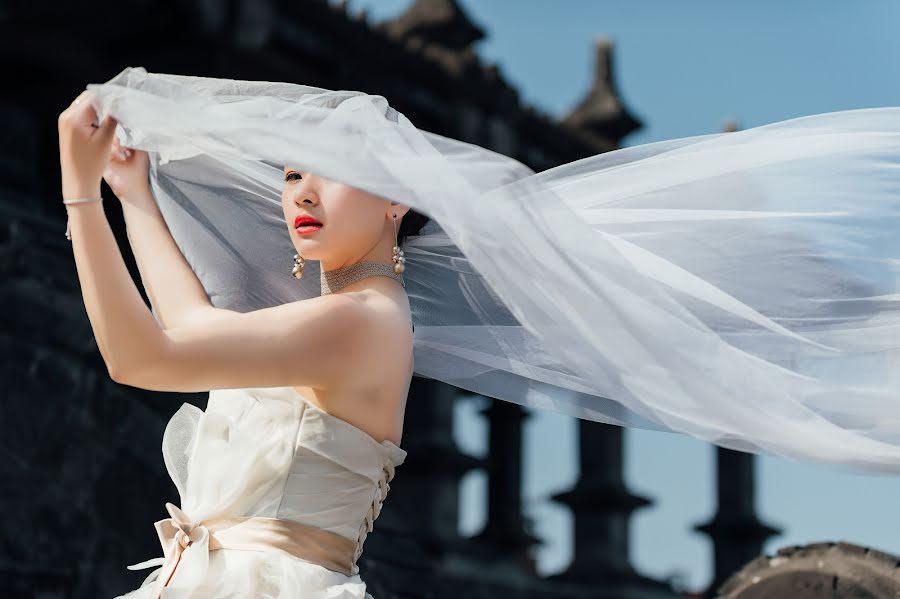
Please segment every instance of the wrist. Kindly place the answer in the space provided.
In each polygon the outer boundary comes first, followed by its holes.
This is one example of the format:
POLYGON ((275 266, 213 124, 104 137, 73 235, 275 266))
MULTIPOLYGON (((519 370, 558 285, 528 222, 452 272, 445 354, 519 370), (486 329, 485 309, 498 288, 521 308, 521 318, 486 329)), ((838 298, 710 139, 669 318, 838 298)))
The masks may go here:
POLYGON ((68 215, 67 223, 65 233, 66 238, 71 241, 71 226, 72 214, 68 212, 68 207, 75 205, 97 204, 102 214, 106 215, 102 208, 102 196, 98 198, 63 198, 63 203, 67 210, 68 215))
POLYGON ((124 192, 121 199, 125 203, 130 203, 138 205, 141 205, 148 202, 156 204, 149 184, 144 185, 137 185, 124 192))
POLYGON ((99 183, 97 186, 89 186, 63 187, 62 198, 65 199, 90 198, 96 198, 98 199, 102 197, 99 183))
POLYGON ((120 198, 120 205, 127 220, 135 215, 139 215, 140 219, 148 215, 160 213, 157 205, 156 200, 148 186, 145 190, 132 192, 127 195, 120 198))

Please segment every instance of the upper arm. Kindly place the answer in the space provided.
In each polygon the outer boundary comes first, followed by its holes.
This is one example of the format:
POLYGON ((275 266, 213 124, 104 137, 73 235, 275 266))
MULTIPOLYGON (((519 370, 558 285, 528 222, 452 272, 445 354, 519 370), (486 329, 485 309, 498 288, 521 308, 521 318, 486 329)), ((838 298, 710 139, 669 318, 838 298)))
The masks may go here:
POLYGON ((242 313, 235 311, 222 308, 218 308, 211 305, 202 305, 188 312, 181 320, 169 326, 163 327, 167 330, 181 328, 185 326, 193 327, 213 324, 220 319, 232 317, 242 313))
POLYGON ((372 322, 365 303, 348 294, 331 294, 246 313, 225 311, 201 313, 189 324, 164 330, 159 347, 152 352, 153 359, 118 376, 118 382, 141 388, 164 391, 190 392, 226 388, 296 386, 328 386, 347 374, 363 345, 360 341, 372 322))

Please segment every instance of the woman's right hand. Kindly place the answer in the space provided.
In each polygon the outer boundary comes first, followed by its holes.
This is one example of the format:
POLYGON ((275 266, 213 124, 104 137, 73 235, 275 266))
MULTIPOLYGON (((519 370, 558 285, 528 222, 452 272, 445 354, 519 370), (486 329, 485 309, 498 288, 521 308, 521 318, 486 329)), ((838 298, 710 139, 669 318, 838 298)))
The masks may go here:
POLYGON ((118 140, 114 135, 110 150, 110 159, 107 167, 103 174, 103 178, 121 202, 140 202, 149 196, 151 197, 149 178, 149 158, 147 152, 123 147, 119 144, 118 140))

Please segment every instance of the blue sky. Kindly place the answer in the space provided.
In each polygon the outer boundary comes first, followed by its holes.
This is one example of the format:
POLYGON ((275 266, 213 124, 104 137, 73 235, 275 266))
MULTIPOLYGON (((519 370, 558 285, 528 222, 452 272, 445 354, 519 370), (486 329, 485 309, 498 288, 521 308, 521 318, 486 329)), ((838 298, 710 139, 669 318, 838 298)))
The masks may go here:
MULTIPOLYGON (((721 2, 712 0, 546 1, 459 0, 460 5, 489 35, 476 46, 484 60, 498 63, 504 76, 519 89, 523 101, 555 116, 562 116, 585 95, 593 74, 593 39, 603 34, 614 43, 614 73, 621 98, 646 127, 622 140, 624 146, 720 131, 726 121, 734 118, 742 129, 810 114, 857 108, 900 105, 900 3, 895 0, 814 0, 721 2)), ((641 572, 659 578, 675 576, 690 589, 706 586, 712 574, 712 549, 705 537, 691 531, 693 524, 707 521, 715 511, 714 452, 710 445, 679 435, 629 429, 627 433, 626 479, 633 492, 655 499, 655 505, 638 512, 632 520, 631 561, 641 572)), ((845 540, 900 554, 900 478, 842 472, 832 468, 761 457, 757 462, 757 506, 762 520, 785 531, 765 545, 768 552, 784 545, 822 540, 845 540)), ((546 500, 551 494, 569 488, 577 477, 576 420, 556 414, 539 412, 526 422, 525 495, 527 510, 545 544, 537 552, 541 573, 561 571, 571 558, 571 519, 566 509, 546 500)), ((477 401, 465 401, 456 409, 460 447, 478 456, 485 451, 485 424, 477 413, 477 401)), ((484 521, 484 475, 474 472, 463 481, 461 531, 476 532, 484 521)), ((365 6, 372 22, 395 16, 408 5, 410 0, 348 0, 351 12, 365 6)))

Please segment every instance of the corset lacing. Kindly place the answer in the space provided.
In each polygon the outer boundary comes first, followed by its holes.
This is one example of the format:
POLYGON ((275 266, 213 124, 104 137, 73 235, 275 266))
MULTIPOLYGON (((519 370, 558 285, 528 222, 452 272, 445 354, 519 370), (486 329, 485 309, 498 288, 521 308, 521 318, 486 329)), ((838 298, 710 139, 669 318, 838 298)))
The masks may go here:
POLYGON ((387 462, 383 468, 381 476, 377 482, 374 495, 373 500, 360 526, 356 549, 353 561, 355 565, 363 550, 363 545, 368 533, 373 530, 374 523, 381 511, 383 503, 390 488, 389 482, 393 479, 395 472, 395 467, 391 462, 387 462))

